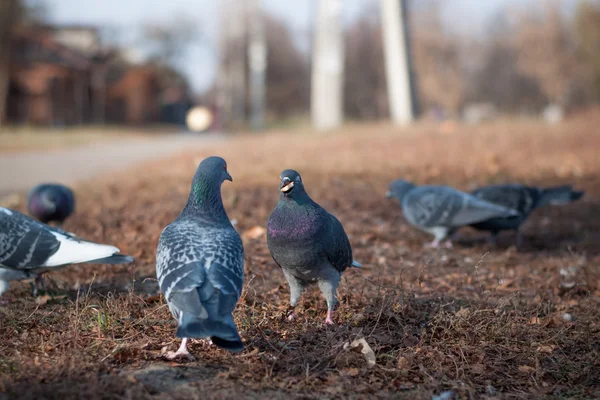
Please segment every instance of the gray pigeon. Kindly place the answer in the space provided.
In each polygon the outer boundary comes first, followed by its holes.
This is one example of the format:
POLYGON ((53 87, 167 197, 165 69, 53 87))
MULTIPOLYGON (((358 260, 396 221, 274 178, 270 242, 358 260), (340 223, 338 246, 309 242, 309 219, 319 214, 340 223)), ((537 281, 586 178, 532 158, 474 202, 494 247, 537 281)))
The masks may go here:
POLYGON ((339 220, 312 200, 306 192, 300 175, 295 170, 284 170, 280 177, 280 200, 268 220, 267 229, 267 244, 274 261, 281 267, 290 287, 290 305, 292 309, 288 317, 291 321, 295 317, 293 309, 297 304, 306 285, 312 283, 317 283, 327 302, 328 310, 325 323, 333 325, 333 313, 337 300, 337 288, 343 271, 349 267, 363 267, 359 263, 353 260, 350 242, 339 220))
POLYGON ((35 278, 34 295, 36 295, 39 282, 43 283, 40 275, 45 272, 63 267, 70 264, 86 263, 105 264, 119 264, 132 262, 134 258, 119 254, 119 249, 115 247, 86 241, 72 234, 39 222, 17 211, 0 207, 0 295, 9 288, 9 281, 35 278))
POLYGON ((226 180, 232 181, 225 160, 219 157, 208 157, 200 163, 193 179, 191 190, 186 206, 176 220, 164 229, 159 240, 156 258, 156 266, 158 281, 171 312, 178 322, 177 337, 184 338, 178 351, 165 354, 166 359, 173 359, 181 357, 193 358, 187 349, 188 338, 210 338, 215 345, 232 352, 240 352, 244 347, 233 319, 232 313, 241 294, 244 280, 244 260, 243 245, 239 235, 233 227, 224 208, 221 195, 221 185, 226 180))
POLYGON ((75 198, 73 192, 66 186, 58 184, 40 184, 32 189, 28 195, 28 210, 30 215, 43 223, 55 222, 60 226, 74 212, 75 206, 75 198))
POLYGON ((519 184, 510 184, 506 185, 493 185, 482 187, 471 193, 475 196, 486 201, 519 211, 519 215, 515 217, 497 217, 470 225, 477 229, 491 232, 493 242, 501 230, 515 230, 517 233, 517 244, 520 244, 522 240, 519 229, 521 225, 535 209, 547 205, 563 205, 578 200, 584 195, 584 191, 574 191, 571 185, 566 185, 557 187, 547 188, 532 187, 519 184))
MULTIPOLYGON (((405 219, 416 228, 434 235, 435 239, 428 245, 432 247, 438 247, 441 241, 447 238, 452 232, 460 227, 495 217, 505 217, 518 215, 517 211, 493 204, 447 186, 415 186, 405 181, 394 181, 390 186, 388 197, 397 197, 400 201, 405 219)), ((451 240, 446 240, 445 247, 452 247, 451 240)))

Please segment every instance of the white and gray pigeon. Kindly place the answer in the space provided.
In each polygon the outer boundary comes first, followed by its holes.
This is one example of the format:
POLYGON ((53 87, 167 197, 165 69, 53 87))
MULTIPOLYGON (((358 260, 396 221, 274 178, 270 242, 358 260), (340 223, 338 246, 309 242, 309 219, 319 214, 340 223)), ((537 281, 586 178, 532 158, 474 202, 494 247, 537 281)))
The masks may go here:
POLYGON ((175 352, 169 352, 164 355, 168 360, 182 357, 193 358, 187 349, 188 338, 210 338, 215 345, 232 352, 240 352, 244 347, 233 319, 232 313, 241 294, 244 280, 244 256, 242 240, 230 222, 223 205, 221 194, 222 183, 226 180, 232 181, 225 160, 219 157, 208 157, 200 163, 194 176, 187 204, 177 219, 166 227, 161 234, 157 249, 156 264, 158 282, 170 309, 178 324, 176 336, 183 338, 180 348, 175 352))
POLYGON ((47 225, 33 219, 17 211, 0 207, 0 295, 8 289, 10 281, 29 279, 35 279, 34 295, 37 294, 38 283, 43 282, 40 275, 45 272, 58 269, 70 264, 88 263, 103 264, 119 264, 133 262, 132 257, 119 254, 119 249, 113 246, 94 243, 81 239, 73 234, 47 225))
POLYGON ((519 184, 506 184, 504 185, 492 185, 479 188, 472 192, 473 195, 481 199, 498 205, 517 210, 520 214, 516 217, 498 217, 485 220, 471 225, 475 229, 491 232, 491 239, 495 242, 495 237, 503 230, 515 230, 517 233, 517 245, 521 245, 522 239, 519 228, 534 210, 545 205, 564 205, 579 199, 584 195, 584 191, 574 191, 571 185, 567 185, 555 187, 545 188, 527 186, 519 184))
POLYGON ((333 313, 337 300, 337 288, 343 272, 348 267, 363 267, 359 263, 353 260, 350 242, 339 220, 311 199, 306 192, 300 174, 293 170, 284 170, 280 176, 280 196, 278 204, 268 219, 267 230, 267 244, 274 261, 280 266, 290 287, 290 304, 291 310, 288 318, 292 320, 295 316, 294 311, 304 289, 308 284, 317 283, 327 303, 328 310, 326 320, 326 324, 333 324, 333 313))
MULTIPOLYGON (((412 225, 421 230, 434 235, 434 240, 428 246, 439 247, 440 242, 445 239, 458 228, 495 217, 507 217, 519 215, 517 211, 485 201, 467 193, 462 192, 447 186, 417 186, 402 180, 391 182, 387 197, 393 197, 400 200, 404 217, 412 225)), ((451 240, 446 240, 445 247, 452 247, 451 240)))

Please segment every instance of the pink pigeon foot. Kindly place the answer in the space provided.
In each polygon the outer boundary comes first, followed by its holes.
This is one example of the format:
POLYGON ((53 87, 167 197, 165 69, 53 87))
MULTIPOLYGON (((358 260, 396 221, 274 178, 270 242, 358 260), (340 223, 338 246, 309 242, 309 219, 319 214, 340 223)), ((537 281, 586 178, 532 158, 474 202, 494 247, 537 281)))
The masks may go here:
POLYGON ((333 310, 329 309, 327 312, 327 316, 325 322, 326 324, 330 325, 334 325, 334 322, 332 318, 333 316, 333 310))
POLYGON ((436 239, 429 243, 426 243, 424 247, 427 248, 435 248, 435 249, 439 248, 439 240, 436 239))
POLYGON ((178 350, 174 352, 172 351, 167 352, 162 356, 166 359, 172 361, 177 359, 181 359, 186 358, 191 361, 195 361, 195 359, 189 352, 187 348, 187 346, 188 338, 184 338, 178 350))
POLYGON ((449 249, 453 248, 453 245, 451 240, 449 239, 445 241, 443 245, 444 247, 449 249))
POLYGON ((295 313, 292 309, 292 311, 290 311, 287 317, 287 320, 290 321, 294 321, 296 317, 295 313))

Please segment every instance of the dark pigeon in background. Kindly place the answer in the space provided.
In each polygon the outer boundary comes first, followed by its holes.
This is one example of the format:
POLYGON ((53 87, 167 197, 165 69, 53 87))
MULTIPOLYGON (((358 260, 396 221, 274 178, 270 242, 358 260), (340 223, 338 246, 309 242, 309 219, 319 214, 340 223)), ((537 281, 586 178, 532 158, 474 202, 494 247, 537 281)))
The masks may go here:
POLYGON ((193 358, 187 349, 188 338, 210 338, 215 345, 232 352, 240 352, 244 347, 233 319, 232 313, 241 294, 244 280, 244 256, 242 240, 230 222, 223 205, 221 194, 222 183, 226 180, 232 181, 225 160, 219 157, 209 157, 201 162, 194 176, 188 201, 185 207, 176 220, 165 228, 160 237, 156 258, 156 269, 160 288, 178 325, 176 336, 183 338, 180 348, 175 352, 169 352, 164 355, 168 360, 182 357, 193 358))
MULTIPOLYGON (((434 235, 434 240, 428 246, 439 247, 440 242, 448 237, 458 228, 495 217, 506 217, 518 215, 517 211, 482 200, 472 195, 457 190, 447 186, 416 186, 411 183, 401 180, 391 182, 388 193, 388 197, 393 197, 400 200, 405 219, 412 225, 421 230, 434 235)), ((446 240, 445 247, 452 247, 451 240, 446 240)))
POLYGON ((38 283, 42 282, 41 274, 45 272, 63 267, 70 264, 86 263, 107 264, 119 264, 132 262, 134 258, 119 254, 119 249, 115 247, 86 241, 72 234, 39 222, 19 212, 5 208, 0 207, 0 295, 7 290, 10 281, 35 278, 34 295, 37 294, 38 283))
POLYGON ((517 210, 519 214, 515 217, 497 217, 470 225, 479 230, 490 231, 492 240, 503 230, 515 230, 517 233, 517 245, 520 245, 522 240, 519 229, 522 224, 535 209, 547 205, 564 205, 579 199, 584 195, 584 191, 574 191, 571 185, 566 185, 557 187, 547 188, 532 187, 519 184, 509 184, 505 185, 492 185, 480 188, 472 192, 473 195, 483 200, 509 208, 517 210))
POLYGON ((281 267, 290 287, 290 305, 292 309, 289 316, 290 320, 294 318, 294 308, 298 302, 305 286, 311 283, 317 283, 327 303, 328 309, 325 323, 333 325, 333 311, 337 302, 337 288, 343 271, 349 267, 362 267, 359 263, 353 260, 350 242, 339 220, 312 200, 306 192, 300 175, 295 170, 284 170, 280 177, 280 197, 279 202, 269 218, 267 226, 267 244, 273 259, 281 267))
POLYGON ((60 228, 63 223, 75 210, 75 198, 73 192, 66 186, 58 184, 40 184, 32 189, 28 195, 28 210, 30 215, 34 218, 46 224, 52 222, 56 222, 60 228))

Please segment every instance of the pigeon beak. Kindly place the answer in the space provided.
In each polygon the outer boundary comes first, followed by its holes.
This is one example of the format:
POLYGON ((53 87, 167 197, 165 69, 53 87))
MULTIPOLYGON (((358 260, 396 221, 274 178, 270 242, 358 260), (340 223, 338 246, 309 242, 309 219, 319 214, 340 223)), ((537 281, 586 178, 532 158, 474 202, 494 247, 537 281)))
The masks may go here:
POLYGON ((286 177, 281 180, 280 191, 284 193, 286 193, 290 191, 294 186, 294 183, 288 178, 286 177))
POLYGON ((233 178, 231 176, 228 172, 229 171, 225 171, 226 176, 225 179, 230 181, 233 182, 233 178))

